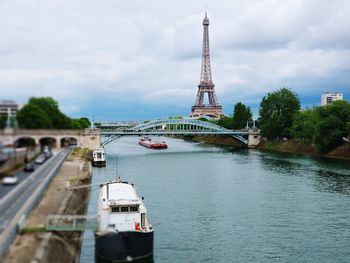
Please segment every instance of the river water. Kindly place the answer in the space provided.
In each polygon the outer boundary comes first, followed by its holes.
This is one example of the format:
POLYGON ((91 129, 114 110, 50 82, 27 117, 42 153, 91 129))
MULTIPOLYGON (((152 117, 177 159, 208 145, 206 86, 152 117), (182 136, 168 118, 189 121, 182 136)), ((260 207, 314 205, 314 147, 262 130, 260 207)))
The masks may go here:
MULTIPOLYGON (((145 203, 155 230, 154 262, 279 262, 350 262, 350 162, 316 158, 299 155, 264 152, 256 150, 223 148, 203 143, 198 143, 168 138, 163 139, 170 145, 168 150, 151 150, 138 145, 138 137, 126 137, 112 143, 106 147, 108 156, 106 168, 94 168, 93 172, 92 185, 116 178, 117 169, 116 158, 118 152, 118 170, 122 179, 135 183, 138 193, 145 198, 145 203)), ((94 242, 93 233, 85 231, 81 255, 81 262, 94 262, 94 242)), ((98 187, 94 187, 91 192, 88 210, 89 214, 96 214, 98 187)))

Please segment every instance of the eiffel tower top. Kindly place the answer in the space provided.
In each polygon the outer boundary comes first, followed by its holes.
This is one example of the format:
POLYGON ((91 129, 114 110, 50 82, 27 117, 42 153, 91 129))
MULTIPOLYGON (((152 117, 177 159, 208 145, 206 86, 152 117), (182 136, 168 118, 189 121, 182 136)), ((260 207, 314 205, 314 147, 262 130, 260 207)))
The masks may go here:
POLYGON ((209 28, 208 30, 209 24, 209 20, 207 16, 207 12, 205 12, 205 16, 203 20, 203 37, 202 58, 202 63, 201 70, 200 85, 214 85, 212 81, 211 69, 210 62, 209 40, 209 28))
POLYGON ((203 25, 209 25, 209 19, 207 17, 207 12, 205 12, 205 18, 203 20, 203 25))

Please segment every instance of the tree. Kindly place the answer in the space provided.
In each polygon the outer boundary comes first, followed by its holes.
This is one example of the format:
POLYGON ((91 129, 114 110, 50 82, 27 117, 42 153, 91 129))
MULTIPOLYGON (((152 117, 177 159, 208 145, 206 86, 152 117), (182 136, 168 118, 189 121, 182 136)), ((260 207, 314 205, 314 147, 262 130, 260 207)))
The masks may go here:
POLYGON ((292 137, 295 139, 301 139, 311 141, 313 142, 315 138, 317 128, 317 124, 319 121, 319 116, 317 110, 317 108, 313 108, 311 109, 307 109, 303 111, 296 112, 293 116, 293 122, 291 130, 292 137))
POLYGON ((5 114, 1 114, 0 117, 0 129, 4 129, 6 126, 7 117, 7 113, 5 114))
POLYGON ((21 128, 37 129, 82 129, 86 128, 90 126, 90 121, 86 118, 72 119, 67 116, 60 111, 58 104, 56 101, 49 97, 43 97, 39 98, 31 98, 28 103, 22 109, 18 111, 17 116, 18 121, 21 128))
POLYGON ((19 125, 20 128, 35 129, 51 129, 53 128, 51 119, 47 112, 39 107, 38 105, 30 104, 26 104, 22 109, 17 112, 17 118, 19 125))
POLYGON ((203 121, 207 122, 210 121, 206 118, 204 117, 200 117, 197 119, 203 121))
POLYGON ((231 116, 223 116, 216 120, 212 121, 213 123, 228 129, 231 129, 232 127, 232 120, 233 120, 231 116))
POLYGON ((269 139, 280 139, 284 137, 291 138, 291 129, 293 121, 293 115, 300 110, 300 101, 296 93, 293 92, 287 88, 282 88, 275 92, 269 94, 262 99, 259 112, 260 116, 259 122, 261 131, 263 135, 269 139))
POLYGON ((234 108, 233 117, 232 128, 235 129, 243 129, 246 125, 247 121, 251 120, 252 118, 252 114, 250 108, 250 107, 245 106, 243 103, 239 102, 235 104, 234 108))
POLYGON ((317 124, 315 142, 318 146, 321 152, 328 152, 340 145, 342 141, 342 137, 345 137, 349 135, 350 110, 350 103, 343 101, 336 101, 331 104, 323 107, 318 107, 317 111, 319 116, 319 121, 317 124))
POLYGON ((81 118, 79 119, 71 119, 71 121, 70 128, 73 129, 82 129, 86 128, 90 126, 90 120, 89 122, 88 118, 81 118))

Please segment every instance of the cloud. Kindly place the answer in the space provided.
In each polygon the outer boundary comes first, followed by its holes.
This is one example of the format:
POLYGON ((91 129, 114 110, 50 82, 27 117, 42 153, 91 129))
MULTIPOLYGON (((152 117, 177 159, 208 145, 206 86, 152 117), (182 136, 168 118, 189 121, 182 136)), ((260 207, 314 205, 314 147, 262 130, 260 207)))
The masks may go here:
MULTIPOLYGON (((200 73, 202 38, 203 1, 188 1, 182 0, 174 2, 155 0, 145 2, 141 0, 128 1, 114 0, 88 1, 30 0, 0 1, 0 97, 25 102, 29 96, 52 96, 57 99, 66 113, 76 115, 91 115, 91 103, 101 103, 98 115, 102 118, 108 116, 107 111, 128 109, 121 116, 133 118, 145 117, 145 112, 151 116, 173 114, 175 109, 187 114, 196 96, 200 73), (139 107, 147 107, 147 111, 140 113, 139 107)), ((350 56, 350 2, 345 0, 333 1, 309 0, 262 1, 254 0, 248 1, 206 0, 210 22, 210 40, 212 71, 219 101, 229 113, 234 103, 242 101, 256 108, 263 95, 286 85, 307 99, 308 105, 312 99, 317 105, 321 92, 328 90, 344 92, 346 97, 350 95, 349 86, 350 56)))

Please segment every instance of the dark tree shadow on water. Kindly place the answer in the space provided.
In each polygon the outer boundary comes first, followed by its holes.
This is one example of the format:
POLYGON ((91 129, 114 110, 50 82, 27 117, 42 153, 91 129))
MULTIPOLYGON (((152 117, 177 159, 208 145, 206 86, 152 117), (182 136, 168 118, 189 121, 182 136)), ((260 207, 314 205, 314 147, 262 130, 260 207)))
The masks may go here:
POLYGON ((350 195, 350 176, 349 174, 337 173, 337 172, 319 170, 319 171, 315 172, 315 185, 316 189, 320 191, 335 192, 343 194, 350 195))
POLYGON ((336 160, 325 158, 302 156, 291 154, 270 154, 261 156, 261 162, 264 169, 276 172, 278 175, 300 177, 307 177, 312 181, 314 186, 318 191, 327 192, 335 192, 350 195, 350 166, 348 163, 341 160, 336 160))

